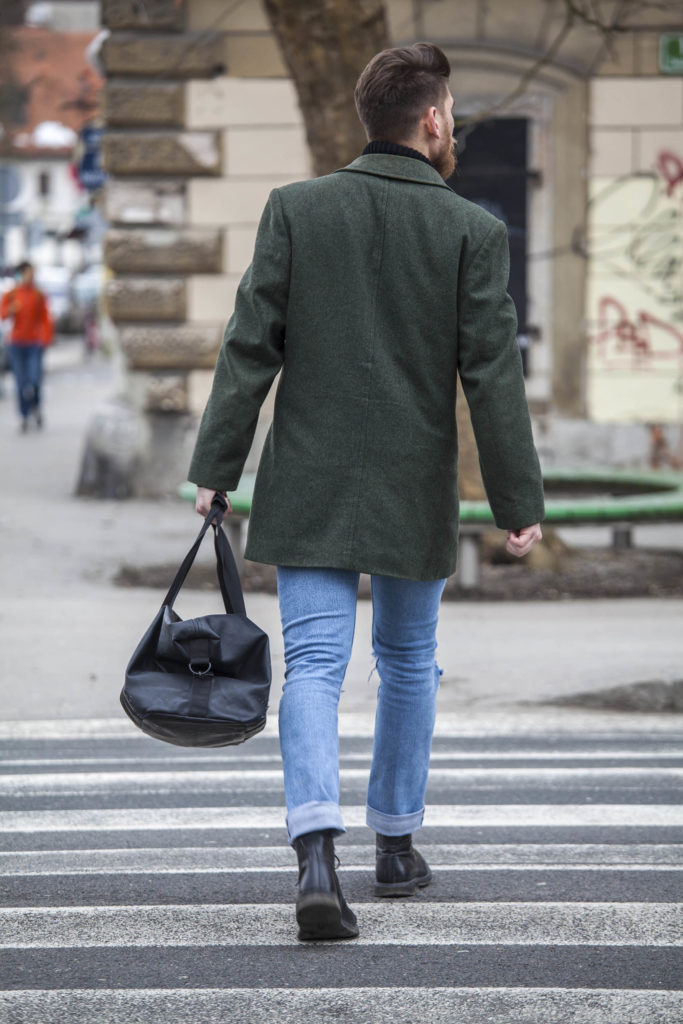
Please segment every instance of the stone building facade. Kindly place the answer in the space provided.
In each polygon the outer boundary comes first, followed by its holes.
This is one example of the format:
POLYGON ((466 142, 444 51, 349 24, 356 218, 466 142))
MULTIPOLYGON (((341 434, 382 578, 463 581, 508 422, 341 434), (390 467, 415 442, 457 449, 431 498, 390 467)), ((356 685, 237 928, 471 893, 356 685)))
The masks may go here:
POLYGON ((591 148, 586 249, 587 263, 586 319, 588 340, 587 411, 593 421, 683 424, 683 77, 645 75, 596 78, 591 84, 590 131, 591 148))
MULTIPOLYGON (((683 299, 680 295, 683 176, 677 178, 683 157, 683 76, 660 73, 660 36, 676 29, 674 11, 653 7, 607 44, 588 24, 566 25, 563 0, 385 0, 391 39, 397 45, 425 37, 441 45, 451 60, 456 111, 462 118, 496 108, 504 96, 520 93, 495 116, 527 121, 527 321, 532 330, 528 395, 548 444, 555 422, 620 422, 657 419, 671 423, 683 421, 683 299), (665 266, 652 255, 629 256, 629 226, 641 222, 639 241, 665 240, 672 254, 665 266), (665 194, 653 213, 642 183, 665 194), (667 351, 645 368, 641 357, 648 346, 667 351), (655 344, 652 317, 667 323, 655 344), (615 264, 610 247, 617 237, 622 253, 615 264), (637 299, 628 277, 644 283, 637 299), (652 391, 653 372, 665 383, 652 391), (652 234, 653 221, 669 233, 652 234), (629 400, 645 391, 648 403, 629 400)), ((146 495, 170 490, 183 479, 197 417, 208 394, 215 357, 240 278, 249 263, 261 210, 272 188, 312 173, 298 101, 259 0, 184 0, 102 0, 103 22, 109 33, 101 50, 106 71, 104 160, 110 176, 102 203, 109 226, 104 260, 111 271, 107 299, 125 357, 129 400, 141 424, 134 491, 146 495)), ((262 428, 268 426, 269 406, 265 403, 262 428)))

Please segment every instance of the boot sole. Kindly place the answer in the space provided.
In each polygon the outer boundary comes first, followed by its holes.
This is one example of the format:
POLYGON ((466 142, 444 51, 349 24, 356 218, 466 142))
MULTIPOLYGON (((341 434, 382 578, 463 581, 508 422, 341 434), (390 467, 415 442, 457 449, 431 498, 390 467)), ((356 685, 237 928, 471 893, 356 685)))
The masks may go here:
POLYGON ((336 897, 328 893, 309 893, 301 896, 296 905, 296 917, 299 928, 298 938, 303 941, 311 941, 329 939, 346 939, 358 937, 359 932, 357 927, 345 924, 342 919, 342 913, 340 904, 336 897))
POLYGON ((380 883, 376 882, 374 888, 374 895, 382 897, 407 897, 415 895, 419 888, 424 888, 429 885, 433 877, 431 871, 428 874, 399 883, 380 883))

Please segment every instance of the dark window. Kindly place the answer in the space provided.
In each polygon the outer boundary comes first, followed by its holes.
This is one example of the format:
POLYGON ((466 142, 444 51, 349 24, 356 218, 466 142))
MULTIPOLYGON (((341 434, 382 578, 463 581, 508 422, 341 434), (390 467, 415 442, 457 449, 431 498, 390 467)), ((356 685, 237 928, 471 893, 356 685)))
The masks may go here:
POLYGON ((50 189, 51 183, 49 171, 43 171, 39 173, 38 186, 39 193, 41 197, 48 197, 50 194, 50 189))
MULTIPOLYGON (((511 264, 508 290, 516 306, 520 335, 527 336, 527 245, 528 121, 524 118, 500 118, 455 131, 458 142, 458 167, 448 183, 457 193, 489 211, 505 223, 508 233, 511 264)), ((526 368, 526 351, 522 350, 526 368)), ((456 122, 464 117, 455 116, 456 122)))

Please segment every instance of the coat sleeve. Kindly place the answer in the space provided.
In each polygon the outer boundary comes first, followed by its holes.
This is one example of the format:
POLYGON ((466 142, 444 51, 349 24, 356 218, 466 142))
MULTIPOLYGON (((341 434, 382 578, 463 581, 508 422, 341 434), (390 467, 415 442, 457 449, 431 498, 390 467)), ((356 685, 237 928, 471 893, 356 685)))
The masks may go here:
POLYGON ((10 316, 10 310, 14 295, 14 289, 10 289, 1 296, 0 301, 0 320, 4 320, 10 316))
POLYGON ((232 490, 236 488, 255 433, 259 410, 283 361, 290 269, 290 240, 278 193, 275 189, 270 196, 259 225, 252 263, 241 280, 236 296, 234 312, 227 326, 217 361, 211 393, 201 421, 189 472, 189 479, 200 486, 218 490, 232 490))
POLYGON ((507 292, 509 269, 509 253, 506 228, 502 222, 495 221, 480 246, 468 261, 466 257, 461 264, 459 283, 458 368, 469 408, 478 450, 483 481, 496 524, 500 529, 513 530, 539 522, 544 518, 543 481, 533 441, 519 349, 516 338, 517 320, 513 302, 507 292))
POLYGON ((47 347, 52 344, 54 337, 54 323, 49 310, 45 297, 41 293, 37 311, 38 327, 37 336, 43 347, 47 347))

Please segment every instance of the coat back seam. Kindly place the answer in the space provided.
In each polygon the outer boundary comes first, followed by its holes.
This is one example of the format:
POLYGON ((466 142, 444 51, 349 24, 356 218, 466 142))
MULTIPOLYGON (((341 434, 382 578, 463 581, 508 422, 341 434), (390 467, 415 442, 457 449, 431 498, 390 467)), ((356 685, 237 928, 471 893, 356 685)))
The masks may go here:
POLYGON ((387 212, 389 189, 389 179, 385 179, 382 212, 382 229, 375 268, 376 277, 374 290, 372 315, 369 335, 370 339, 369 365, 364 392, 364 405, 355 493, 353 500, 353 513, 347 538, 347 557, 351 552, 356 541, 357 526, 360 509, 362 483, 365 467, 367 444, 371 383, 374 366, 378 299, 386 233, 387 212))

